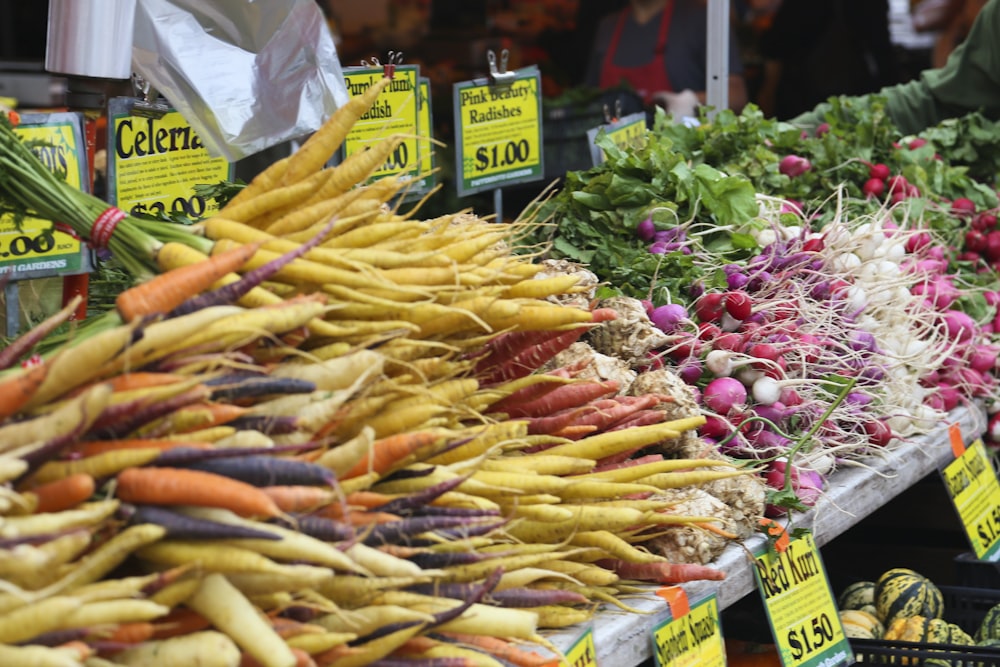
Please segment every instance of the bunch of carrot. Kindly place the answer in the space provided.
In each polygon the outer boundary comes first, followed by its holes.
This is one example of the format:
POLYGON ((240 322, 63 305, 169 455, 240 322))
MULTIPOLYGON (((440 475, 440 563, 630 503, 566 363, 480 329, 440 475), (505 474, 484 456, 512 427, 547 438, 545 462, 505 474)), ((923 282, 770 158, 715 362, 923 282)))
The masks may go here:
POLYGON ((672 460, 637 452, 697 428, 701 417, 666 420, 662 396, 623 397, 613 383, 579 377, 571 368, 543 370, 557 352, 614 314, 558 305, 547 298, 577 291, 576 277, 535 278, 542 268, 512 251, 522 230, 464 214, 426 221, 388 206, 406 184, 393 178, 364 184, 396 137, 334 167, 324 166, 351 124, 373 101, 378 89, 344 107, 295 154, 266 170, 201 229, 214 240, 212 258, 181 244, 160 250, 164 273, 120 295, 116 315, 22 366, 45 332, 27 331, 0 368, 0 663, 91 665, 202 664, 351 667, 400 659, 436 664, 539 667, 558 659, 519 644, 548 645, 539 631, 586 621, 600 602, 620 605, 635 581, 671 582, 722 577, 714 568, 670 562, 644 545, 672 525, 732 536, 717 517, 679 514, 663 492, 754 472, 708 459, 672 460))

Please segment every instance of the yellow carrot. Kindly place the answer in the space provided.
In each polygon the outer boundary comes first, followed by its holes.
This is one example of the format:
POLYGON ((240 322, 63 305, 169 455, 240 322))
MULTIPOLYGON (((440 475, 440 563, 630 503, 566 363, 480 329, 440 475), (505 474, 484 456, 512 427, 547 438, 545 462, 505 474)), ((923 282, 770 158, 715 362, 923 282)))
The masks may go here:
POLYGON ((282 178, 282 184, 296 183, 321 168, 328 162, 341 145, 353 126, 374 104, 378 97, 391 81, 388 77, 381 77, 375 81, 359 95, 353 96, 330 116, 317 131, 312 134, 290 158, 282 178))

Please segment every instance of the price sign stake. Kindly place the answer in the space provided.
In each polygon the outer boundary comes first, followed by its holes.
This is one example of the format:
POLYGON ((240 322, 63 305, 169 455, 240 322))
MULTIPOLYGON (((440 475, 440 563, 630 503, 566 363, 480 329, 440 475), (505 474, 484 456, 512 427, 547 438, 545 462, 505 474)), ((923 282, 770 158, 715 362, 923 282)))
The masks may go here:
POLYGON ((853 652, 844 633, 822 561, 810 532, 803 536, 789 541, 785 549, 770 552, 765 548, 755 555, 754 572, 769 620, 782 663, 786 667, 838 667, 853 664, 853 652))
POLYGON ((658 667, 724 667, 726 663, 726 651, 721 628, 717 598, 714 594, 706 597, 693 606, 670 604, 667 618, 652 629, 653 653, 658 667))
POLYGON ((977 439, 963 451, 956 450, 957 457, 941 471, 948 493, 954 504, 968 536, 976 558, 989 561, 1000 561, 1000 483, 981 439, 977 439))

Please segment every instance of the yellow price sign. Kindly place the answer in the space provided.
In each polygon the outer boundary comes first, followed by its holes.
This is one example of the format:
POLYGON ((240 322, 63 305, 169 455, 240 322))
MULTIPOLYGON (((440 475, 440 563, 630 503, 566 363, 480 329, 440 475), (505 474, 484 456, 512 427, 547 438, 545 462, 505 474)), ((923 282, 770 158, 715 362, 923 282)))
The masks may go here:
MULTIPOLYGON (((372 107, 352 127, 344 141, 343 157, 348 157, 371 146, 393 134, 407 135, 386 162, 375 170, 369 180, 374 180, 393 175, 416 174, 421 168, 421 151, 427 149, 419 139, 422 130, 420 121, 419 68, 414 65, 396 65, 392 80, 379 95, 372 107)), ((383 68, 345 68, 344 73, 345 85, 352 96, 360 95, 385 74, 383 68)))
POLYGON ((853 663, 853 652, 843 630, 835 602, 820 555, 810 532, 803 536, 789 541, 784 550, 774 552, 766 549, 755 555, 755 575, 769 620, 782 664, 786 666, 821 667, 847 666, 853 663))
POLYGON ((653 630, 654 656, 658 667, 724 667, 726 663, 725 645, 721 631, 717 598, 712 594, 691 607, 688 612, 675 618, 671 613, 664 622, 655 626, 653 630))
POLYGON ((645 112, 637 112, 592 129, 588 131, 588 140, 591 147, 591 154, 595 165, 603 163, 606 158, 603 148, 597 145, 597 141, 603 131, 603 135, 613 144, 623 151, 642 148, 646 143, 648 136, 647 121, 645 112))
POLYGON ((561 667, 597 667, 597 660, 592 628, 587 628, 576 640, 565 654, 566 658, 561 664, 561 667))
MULTIPOLYGON (((53 221, 27 217, 17 221, 13 214, 2 214, 0 218, 0 274, 10 274, 16 277, 41 277, 51 275, 67 275, 85 272, 84 250, 79 239, 72 232, 53 228, 53 221)), ((58 177, 77 189, 89 189, 89 181, 83 145, 82 115, 62 112, 50 114, 22 114, 21 123, 14 129, 21 139, 29 143, 34 154, 58 177)))
POLYGON ((977 559, 994 561, 1000 559, 1000 484, 982 440, 977 439, 941 471, 945 484, 965 528, 977 559))
POLYGON ((456 164, 458 192, 462 195, 543 178, 543 168, 540 75, 536 67, 517 71, 512 81, 503 85, 496 85, 486 81, 467 81, 454 84, 454 96, 456 127, 456 164))
POLYGON ((194 188, 198 185, 213 185, 231 178, 232 165, 225 159, 211 156, 198 135, 178 111, 169 111, 161 116, 134 115, 132 111, 135 99, 130 98, 113 98, 109 104, 108 182, 110 199, 120 209, 133 215, 144 214, 156 216, 171 214, 200 220, 217 212, 218 204, 197 194, 194 188))

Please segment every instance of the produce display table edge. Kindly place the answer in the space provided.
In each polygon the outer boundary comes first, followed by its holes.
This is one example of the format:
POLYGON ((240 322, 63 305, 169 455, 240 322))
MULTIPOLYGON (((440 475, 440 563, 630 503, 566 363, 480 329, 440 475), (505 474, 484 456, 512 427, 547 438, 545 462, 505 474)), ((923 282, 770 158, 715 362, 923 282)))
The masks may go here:
MULTIPOLYGON (((904 442, 865 460, 864 465, 852 465, 843 467, 830 476, 824 494, 809 512, 792 515, 793 526, 810 528, 818 547, 828 543, 923 478, 945 466, 954 457, 949 438, 949 429, 954 423, 958 425, 966 443, 971 443, 985 432, 987 421, 986 411, 981 405, 974 403, 952 411, 941 425, 928 433, 904 442)), ((628 605, 645 613, 627 612, 606 604, 602 606, 589 626, 572 628, 546 634, 547 638, 566 652, 588 627, 592 629, 597 664, 601 667, 633 667, 652 657, 652 629, 666 618, 667 606, 651 586, 649 594, 624 600, 628 605)), ((710 565, 726 572, 726 579, 720 582, 702 581, 682 585, 692 603, 714 593, 721 611, 749 594, 757 594, 750 554, 764 545, 764 535, 756 534, 738 544, 732 544, 710 565)))

